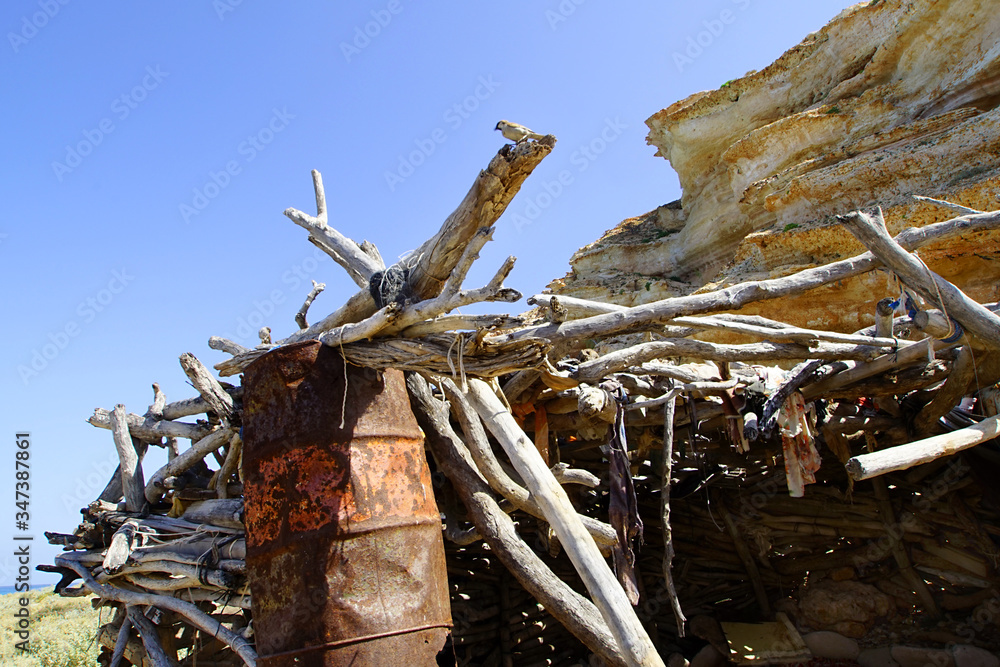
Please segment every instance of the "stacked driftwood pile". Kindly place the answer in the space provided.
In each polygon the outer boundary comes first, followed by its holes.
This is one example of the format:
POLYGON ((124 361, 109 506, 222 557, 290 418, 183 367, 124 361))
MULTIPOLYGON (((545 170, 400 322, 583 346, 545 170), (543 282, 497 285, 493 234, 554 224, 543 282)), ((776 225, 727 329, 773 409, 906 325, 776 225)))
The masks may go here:
MULTIPOLYGON (((955 219, 889 237, 879 211, 849 213, 841 219, 872 251, 854 258, 782 277, 628 308, 548 295, 532 297, 537 309, 525 317, 462 315, 453 311, 476 301, 516 301, 521 295, 502 284, 515 262, 510 257, 485 288, 463 289, 464 278, 513 195, 556 142, 550 137, 503 147, 436 235, 403 261, 387 269, 374 246, 345 238, 329 225, 321 177, 313 171, 318 213, 284 212, 351 275, 361 289, 338 310, 309 326, 306 311, 321 286, 316 285, 296 319, 299 331, 277 342, 263 329, 260 346, 251 350, 215 337, 208 344, 233 356, 215 367, 223 377, 235 376, 267 351, 294 342, 317 338, 360 367, 402 369, 439 483, 434 488, 445 522, 456 623, 454 642, 461 665, 572 664, 592 652, 611 665, 659 665, 671 650, 689 651, 706 642, 720 643, 701 617, 761 619, 780 609, 804 626, 862 636, 894 616, 885 611, 866 620, 821 618, 809 596, 871 581, 914 623, 976 608, 998 594, 995 502, 968 469, 958 474, 950 455, 993 437, 1000 421, 987 390, 1000 378, 1000 318, 931 272, 912 252, 930 240, 981 233, 1000 224, 1000 212, 963 211, 955 219), (736 313, 745 303, 791 295, 872 270, 888 270, 900 280, 896 298, 870 304, 875 326, 856 333, 813 331, 736 313), (741 334, 746 343, 711 343, 713 331, 741 334)), ((72 535, 48 534, 68 551, 47 569, 63 573, 63 595, 93 595, 118 613, 101 634, 110 661, 138 661, 137 632, 151 665, 256 663, 246 578, 240 468, 241 388, 216 379, 194 356, 185 353, 180 363, 200 396, 169 404, 154 384, 154 404, 141 416, 122 407, 96 411, 90 423, 111 430, 122 464, 100 498, 83 510, 84 522, 72 535), (140 465, 149 446, 167 447, 169 462, 151 474, 140 465)))

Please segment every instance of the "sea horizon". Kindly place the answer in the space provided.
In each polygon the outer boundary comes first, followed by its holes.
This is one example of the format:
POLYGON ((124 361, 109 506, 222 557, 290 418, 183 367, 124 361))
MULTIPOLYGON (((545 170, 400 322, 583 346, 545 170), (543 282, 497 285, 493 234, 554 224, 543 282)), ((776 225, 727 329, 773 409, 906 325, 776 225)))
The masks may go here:
MULTIPOLYGON (((17 592, 14 585, 9 585, 7 586, 0 586, 0 595, 6 595, 11 594, 17 592)), ((30 590, 36 590, 45 588, 54 587, 55 583, 49 582, 51 583, 38 584, 34 584, 30 586, 30 590)))

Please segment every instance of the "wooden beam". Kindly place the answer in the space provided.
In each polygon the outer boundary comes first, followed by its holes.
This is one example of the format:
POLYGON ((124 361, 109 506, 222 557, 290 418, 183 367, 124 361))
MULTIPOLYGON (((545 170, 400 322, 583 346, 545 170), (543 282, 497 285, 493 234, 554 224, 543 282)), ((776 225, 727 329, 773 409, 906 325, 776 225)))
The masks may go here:
MULTIPOLYGON (((556 341, 600 337, 639 329, 655 324, 664 324, 675 317, 715 311, 735 310, 751 302, 775 299, 801 293, 823 285, 866 273, 883 265, 870 251, 855 257, 803 270, 785 277, 758 281, 750 281, 709 292, 670 298, 617 311, 565 322, 543 324, 524 328, 511 333, 503 333, 494 335, 502 340, 538 337, 556 341)), ((912 250, 932 241, 944 240, 964 233, 1000 227, 1000 210, 982 214, 968 215, 923 227, 904 230, 894 239, 903 249, 912 250)))
POLYGON ((609 627, 628 665, 658 667, 664 664, 639 620, 623 589, 601 554, 594 540, 584 527, 564 490, 554 478, 535 447, 491 388, 481 380, 471 379, 468 384, 467 396, 487 427, 498 440, 548 520, 609 627))
POLYGON ((951 455, 993 439, 1000 433, 1000 416, 994 416, 972 426, 952 432, 858 456, 852 457, 846 464, 848 474, 855 481, 865 480, 892 472, 903 470, 947 456, 951 455))
POLYGON ((432 397, 426 381, 416 374, 408 374, 407 385, 418 422, 427 435, 427 443, 437 463, 453 483, 474 524, 497 557, 524 588, 579 640, 611 666, 620 667, 626 663, 606 623, 592 602, 572 589, 548 567, 518 534, 514 522, 500 507, 476 467, 473 455, 453 430, 444 404, 432 397))
POLYGON ((880 206, 872 213, 857 211, 836 218, 883 263, 895 273, 904 284, 917 291, 929 302, 942 305, 950 316, 962 325, 966 331, 978 337, 983 344, 995 349, 1000 347, 1000 317, 970 298, 954 285, 930 270, 924 262, 910 253, 892 238, 888 233, 880 206))
POLYGON ((118 404, 110 415, 110 424, 120 462, 121 480, 121 487, 126 503, 126 509, 130 512, 140 512, 145 504, 143 474, 137 449, 129 432, 127 413, 123 404, 118 404))

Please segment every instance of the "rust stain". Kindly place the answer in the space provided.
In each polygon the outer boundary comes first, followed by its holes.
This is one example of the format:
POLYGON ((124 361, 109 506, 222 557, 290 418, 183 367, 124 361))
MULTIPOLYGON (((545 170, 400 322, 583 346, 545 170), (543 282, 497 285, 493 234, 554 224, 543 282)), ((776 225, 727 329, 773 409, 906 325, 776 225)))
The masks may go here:
POLYGON ((382 372, 347 366, 347 406, 342 410, 345 387, 343 362, 337 351, 312 341, 278 349, 255 362, 245 372, 244 474, 247 535, 247 563, 260 667, 349 665, 433 665, 451 625, 446 568, 440 525, 420 430, 410 408, 402 374, 393 370, 382 372))

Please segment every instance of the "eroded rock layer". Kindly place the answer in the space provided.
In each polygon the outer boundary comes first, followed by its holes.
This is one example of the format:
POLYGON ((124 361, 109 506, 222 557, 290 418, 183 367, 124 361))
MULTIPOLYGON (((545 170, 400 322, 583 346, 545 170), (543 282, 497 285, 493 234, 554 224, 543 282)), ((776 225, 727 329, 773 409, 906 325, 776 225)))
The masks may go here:
MULTIPOLYGON (((856 254, 864 249, 832 217, 858 208, 881 204, 891 233, 955 217, 953 212, 911 199, 913 194, 942 198, 986 211, 1000 208, 1000 18, 994 2, 975 0, 878 0, 849 8, 763 70, 677 102, 648 118, 649 140, 677 171, 683 191, 682 201, 626 221, 574 255, 570 274, 550 286, 555 292, 631 305, 747 280, 773 277, 856 254)), ((897 289, 885 276, 867 275, 795 299, 762 303, 753 311, 807 326, 853 330, 872 321, 869 304, 897 289)), ((925 247, 920 254, 928 265, 980 301, 1000 300, 1000 235, 986 232, 925 247)))

